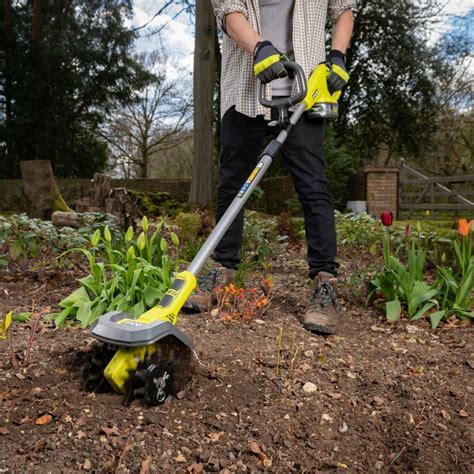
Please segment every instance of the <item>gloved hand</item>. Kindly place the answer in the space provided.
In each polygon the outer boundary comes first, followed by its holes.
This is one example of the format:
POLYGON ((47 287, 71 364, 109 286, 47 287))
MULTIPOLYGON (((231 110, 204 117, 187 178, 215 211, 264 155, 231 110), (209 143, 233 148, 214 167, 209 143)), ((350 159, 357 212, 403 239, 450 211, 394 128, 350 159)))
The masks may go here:
POLYGON ((347 83, 349 79, 349 75, 345 67, 345 57, 343 53, 337 50, 332 50, 329 54, 328 59, 330 70, 327 80, 328 89, 331 94, 342 89, 347 83))
POLYGON ((263 41, 256 44, 253 56, 254 58, 254 66, 253 68, 255 76, 263 83, 268 83, 276 79, 286 77, 288 73, 281 60, 283 57, 279 51, 274 47, 270 41, 263 41))

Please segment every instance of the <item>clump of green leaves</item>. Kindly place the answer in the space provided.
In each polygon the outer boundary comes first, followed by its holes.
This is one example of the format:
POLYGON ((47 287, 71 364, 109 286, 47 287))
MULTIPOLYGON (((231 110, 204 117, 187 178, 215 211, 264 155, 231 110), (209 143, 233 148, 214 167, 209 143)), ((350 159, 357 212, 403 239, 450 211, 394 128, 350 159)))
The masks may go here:
POLYGON ((416 320, 424 316, 437 303, 434 297, 438 294, 438 290, 424 281, 424 268, 426 260, 426 250, 419 245, 419 241, 412 239, 407 249, 407 262, 406 266, 391 252, 389 231, 383 236, 383 247, 384 267, 375 276, 369 284, 369 291, 367 303, 372 302, 377 294, 381 293, 386 301, 386 315, 388 320, 397 321, 400 317, 402 308, 406 308, 409 320, 416 320))
POLYGON ((344 214, 336 210, 335 213, 337 234, 340 243, 344 245, 351 246, 361 245, 368 246, 374 245, 379 240, 382 233, 382 225, 379 220, 377 220, 367 214, 360 214, 350 213, 344 214))
POLYGON ((16 261, 21 258, 36 258, 42 253, 55 253, 62 252, 73 247, 83 246, 87 244, 88 238, 92 231, 106 227, 116 229, 116 222, 111 215, 102 213, 88 212, 80 215, 83 226, 78 229, 67 227, 57 228, 50 222, 28 217, 25 213, 6 216, 0 216, 0 265, 6 265, 10 261, 16 261))
MULTIPOLYGON (((80 287, 59 303, 61 311, 51 316, 59 327, 69 318, 75 318, 80 321, 83 327, 89 326, 101 315, 110 311, 123 311, 137 317, 157 303, 171 285, 174 267, 168 252, 168 241, 162 236, 163 220, 152 230, 146 216, 141 221, 142 231, 137 235, 131 227, 120 238, 113 240, 112 233, 107 226, 102 233, 98 228, 91 237, 89 249, 77 248, 67 252, 80 252, 87 258, 89 266, 89 275, 79 280, 80 287)), ((172 232, 169 239, 175 248, 179 245, 178 237, 172 232)))

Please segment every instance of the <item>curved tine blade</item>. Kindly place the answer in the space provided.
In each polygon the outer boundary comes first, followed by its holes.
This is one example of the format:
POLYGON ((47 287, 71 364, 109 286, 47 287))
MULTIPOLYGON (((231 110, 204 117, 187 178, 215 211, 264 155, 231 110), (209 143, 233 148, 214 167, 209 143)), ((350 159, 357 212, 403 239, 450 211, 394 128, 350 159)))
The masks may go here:
POLYGON ((129 407, 134 398, 134 390, 132 389, 125 394, 122 404, 126 407, 129 407))
POLYGON ((105 361, 96 357, 93 357, 91 361, 91 365, 96 366, 94 367, 100 368, 104 366, 105 365, 105 361))
POLYGON ((142 370, 135 372, 134 376, 142 382, 145 383, 147 379, 147 374, 146 370, 142 370))
POLYGON ((133 392, 134 397, 136 398, 140 398, 144 397, 145 393, 145 387, 142 387, 135 389, 133 392))

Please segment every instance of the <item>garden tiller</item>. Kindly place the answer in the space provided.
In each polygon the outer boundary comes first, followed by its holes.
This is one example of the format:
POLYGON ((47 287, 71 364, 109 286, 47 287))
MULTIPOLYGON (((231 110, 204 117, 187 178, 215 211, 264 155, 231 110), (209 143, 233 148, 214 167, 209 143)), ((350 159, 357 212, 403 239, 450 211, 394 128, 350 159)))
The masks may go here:
POLYGON ((192 364, 192 340, 176 326, 179 312, 197 285, 196 277, 263 176, 282 146, 291 130, 306 110, 313 117, 327 118, 337 116, 337 101, 341 92, 329 93, 326 80, 330 70, 324 62, 317 66, 307 82, 302 67, 293 62, 285 62, 285 66, 296 79, 295 96, 270 100, 266 98, 266 86, 260 83, 259 100, 263 106, 277 109, 281 129, 277 137, 268 144, 254 170, 243 185, 235 198, 187 269, 177 274, 170 288, 155 307, 136 318, 122 312, 110 312, 100 317, 92 327, 92 336, 105 344, 99 348, 86 372, 85 388, 98 391, 110 386, 117 392, 125 395, 124 403, 128 405, 134 398, 139 398, 147 405, 159 405, 183 388, 179 386, 192 364), (292 106, 293 112, 288 114, 292 106))

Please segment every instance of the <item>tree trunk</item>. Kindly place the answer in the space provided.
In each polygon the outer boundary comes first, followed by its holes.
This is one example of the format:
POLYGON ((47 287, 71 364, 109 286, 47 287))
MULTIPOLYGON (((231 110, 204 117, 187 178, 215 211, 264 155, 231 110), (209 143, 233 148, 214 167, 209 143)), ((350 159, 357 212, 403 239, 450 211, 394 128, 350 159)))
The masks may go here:
POLYGON ((118 219, 118 224, 121 229, 125 230, 130 226, 135 227, 135 221, 137 217, 136 210, 136 202, 127 191, 126 188, 113 188, 109 196, 106 200, 106 212, 115 215, 118 219))
POLYGON ((109 197, 111 190, 111 177, 101 174, 95 173, 92 182, 91 202, 91 206, 97 210, 104 210, 105 208, 106 199, 109 197))
POLYGON ((33 5, 32 28, 32 38, 33 42, 37 42, 40 38, 41 30, 41 0, 33 0, 33 5))
POLYGON ((213 97, 215 74, 215 50, 214 37, 216 28, 212 5, 209 0, 196 0, 196 18, 193 87, 194 91, 194 130, 193 171, 189 204, 195 204, 206 208, 212 204, 213 178, 213 97))
POLYGON ((23 185, 23 190, 26 198, 30 205, 29 216, 44 219, 49 219, 54 211, 62 211, 69 212, 70 209, 64 200, 57 186, 52 169, 50 160, 30 160, 20 162, 20 167, 23 185))

